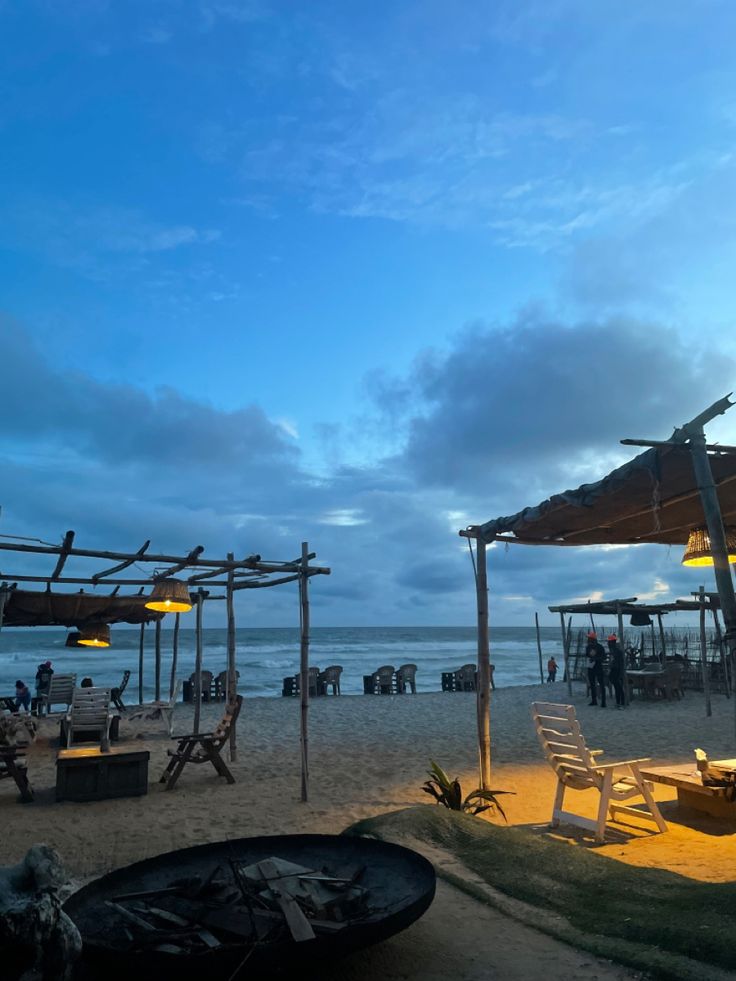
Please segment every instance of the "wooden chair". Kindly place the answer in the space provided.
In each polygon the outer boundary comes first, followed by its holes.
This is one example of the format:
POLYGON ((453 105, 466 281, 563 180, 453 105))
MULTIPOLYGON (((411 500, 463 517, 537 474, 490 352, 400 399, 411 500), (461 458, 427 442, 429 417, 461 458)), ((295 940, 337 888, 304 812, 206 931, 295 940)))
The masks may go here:
POLYGON ((120 686, 112 688, 111 693, 111 699, 115 707, 120 711, 125 711, 125 706, 122 700, 122 695, 127 687, 131 674, 130 670, 124 670, 123 677, 120 686))
POLYGON ((0 747, 0 780, 7 778, 13 779, 19 789, 21 802, 29 802, 33 800, 33 791, 27 776, 27 766, 25 758, 25 747, 19 746, 4 746, 0 747))
POLYGON ((173 735, 173 718, 174 710, 182 684, 182 679, 177 679, 171 697, 167 700, 162 700, 154 701, 138 708, 134 713, 129 716, 131 720, 142 718, 149 720, 162 720, 169 736, 173 735))
MULTIPOLYGON (((203 703, 211 700, 214 683, 213 680, 213 673, 208 670, 201 670, 201 695, 203 703)), ((196 676, 196 672, 193 672, 188 679, 191 686, 192 694, 195 690, 196 676)), ((191 697, 194 698, 194 693, 191 697)))
POLYGON ((657 690, 662 692, 667 699, 672 700, 675 696, 679 701, 684 695, 682 684, 683 665, 676 663, 668 663, 664 669, 664 675, 662 679, 657 681, 657 690))
POLYGON ((371 676, 372 689, 374 694, 392 694, 396 691, 395 682, 395 678, 396 670, 393 665, 385 665, 378 668, 371 676))
POLYGON ((475 664, 471 663, 463 666, 455 671, 455 689, 459 691, 477 691, 477 669, 475 664))
POLYGON ((231 729, 236 723, 242 704, 243 698, 238 694, 233 703, 228 706, 224 715, 214 732, 173 737, 179 742, 176 749, 167 751, 171 758, 159 781, 167 784, 166 791, 173 789, 183 769, 188 763, 197 764, 210 762, 220 776, 224 776, 229 784, 235 783, 235 779, 220 755, 223 748, 229 739, 231 729))
POLYGON ((647 762, 646 758, 603 764, 596 762, 595 757, 601 754, 603 750, 588 750, 572 705, 536 702, 531 705, 535 728, 545 756, 557 775, 558 781, 550 827, 557 827, 561 821, 581 827, 594 833, 596 841, 603 843, 608 813, 613 821, 617 813, 623 813, 654 822, 661 833, 668 829, 651 793, 651 784, 642 778, 639 768, 640 763, 647 762), (568 788, 576 790, 596 789, 600 795, 597 819, 593 820, 562 810, 565 792, 568 788), (648 810, 643 810, 618 803, 639 796, 643 797, 648 810))
POLYGON ((396 689, 397 693, 405 693, 408 685, 413 695, 416 694, 416 682, 415 677, 417 669, 417 664, 406 664, 401 666, 397 669, 395 678, 396 684, 396 689))
POLYGON ((100 748, 104 753, 110 750, 110 727, 113 716, 110 704, 111 692, 109 688, 96 687, 74 688, 71 705, 63 724, 63 731, 67 748, 71 747, 76 737, 84 733, 97 732, 100 738, 100 748))
MULTIPOLYGON (((214 682, 214 696, 215 700, 224 700, 229 701, 228 684, 228 670, 226 669, 218 674, 214 682)), ((240 671, 235 671, 236 681, 236 688, 240 675, 240 671)))
POLYGON ((53 705, 63 704, 65 713, 72 703, 73 696, 76 686, 76 673, 56 674, 52 676, 49 690, 39 695, 39 714, 50 714, 53 705))
MULTIPOLYGON (((320 680, 321 671, 317 666, 308 668, 308 693, 310 698, 314 698, 323 693, 320 689, 320 680)), ((295 682, 295 691, 298 695, 300 691, 300 672, 294 676, 295 682)))
POLYGON ((331 686, 333 695, 341 695, 340 680, 343 669, 342 666, 336 665, 326 667, 323 671, 318 674, 317 685, 319 693, 326 695, 328 687, 331 686))

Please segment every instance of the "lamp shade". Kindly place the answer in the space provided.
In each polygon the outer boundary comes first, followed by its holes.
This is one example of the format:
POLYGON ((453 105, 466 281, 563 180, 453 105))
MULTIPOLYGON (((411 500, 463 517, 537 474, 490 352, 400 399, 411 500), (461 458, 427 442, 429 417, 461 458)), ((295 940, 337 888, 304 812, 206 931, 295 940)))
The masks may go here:
POLYGON ((103 622, 97 622, 88 624, 80 628, 80 635, 77 644, 82 646, 99 647, 110 647, 110 629, 109 625, 103 622))
POLYGON ((81 638, 81 634, 78 630, 76 631, 70 631, 67 635, 65 642, 65 647, 78 647, 81 638))
POLYGON ((631 626, 648 626, 652 624, 652 621, 647 612, 636 612, 631 614, 630 620, 631 626))
MULTIPOLYGON (((682 560, 682 565, 698 567, 714 565, 709 534, 707 528, 701 527, 690 531, 687 545, 682 560)), ((736 529, 730 526, 724 529, 725 533, 728 562, 732 564, 736 563, 736 529)))
POLYGON ((145 603, 145 607, 158 612, 171 613, 187 612, 192 609, 192 603, 189 594, 187 584, 175 579, 166 579, 158 582, 154 585, 151 595, 145 603))

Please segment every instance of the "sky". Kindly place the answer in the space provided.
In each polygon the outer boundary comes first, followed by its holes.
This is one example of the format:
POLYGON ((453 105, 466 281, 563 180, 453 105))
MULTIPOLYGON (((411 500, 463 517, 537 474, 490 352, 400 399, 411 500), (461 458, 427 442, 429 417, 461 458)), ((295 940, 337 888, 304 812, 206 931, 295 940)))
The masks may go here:
MULTIPOLYGON (((314 625, 466 625, 476 620, 472 565, 458 529, 536 504, 549 495, 599 478, 633 454, 618 443, 624 437, 662 438, 736 386, 736 67, 733 60, 736 9, 730 0, 611 2, 607 0, 407 0, 278 2, 274 0, 0 0, 0 516, 0 533, 57 541, 72 527, 80 547, 134 550, 150 537, 153 551, 181 553, 203 544, 207 554, 295 558, 305 539, 333 575, 312 580, 314 625)), ((679 549, 650 546, 618 549, 491 548, 489 555, 492 624, 555 623, 549 604, 622 595, 669 600, 698 588, 703 574, 681 568, 679 549)), ((287 588, 239 595, 238 625, 292 625, 297 609, 287 588)), ((736 409, 709 427, 709 438, 736 444, 736 409)), ((19 569, 3 558, 0 575, 19 569)))

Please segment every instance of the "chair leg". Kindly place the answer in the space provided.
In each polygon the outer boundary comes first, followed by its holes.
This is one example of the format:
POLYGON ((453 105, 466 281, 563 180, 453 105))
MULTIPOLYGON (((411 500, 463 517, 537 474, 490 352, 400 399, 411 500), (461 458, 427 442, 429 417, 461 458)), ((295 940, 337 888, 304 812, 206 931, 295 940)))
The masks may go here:
POLYGON ((228 784, 232 784, 236 782, 234 777, 222 758, 219 751, 210 745, 205 744, 204 748, 207 755, 218 774, 225 777, 228 784))
POLYGON ((183 753, 180 758, 176 760, 174 769, 170 776, 166 782, 166 790, 168 791, 173 789, 186 763, 189 762, 194 750, 195 744, 195 740, 189 740, 183 753))
POLYGON ((611 770, 606 770, 604 777, 597 819, 597 826, 595 834, 595 840, 600 843, 604 842, 605 838, 605 829, 613 782, 613 775, 611 770))
POLYGON ((668 829, 651 791, 651 786, 641 775, 635 763, 631 768, 632 773, 636 781, 637 785, 660 832, 665 833, 668 829))
POLYGON ((559 819, 557 816, 558 812, 561 811, 564 799, 565 791, 565 784, 559 779, 554 800, 552 818, 550 822, 550 827, 555 828, 559 826, 559 819))

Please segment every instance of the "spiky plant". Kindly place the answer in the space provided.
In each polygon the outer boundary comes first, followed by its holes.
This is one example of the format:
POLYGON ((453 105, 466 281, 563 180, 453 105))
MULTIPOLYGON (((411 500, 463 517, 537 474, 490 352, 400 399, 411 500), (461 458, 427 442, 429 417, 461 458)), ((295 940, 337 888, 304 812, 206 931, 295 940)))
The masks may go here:
POLYGON ((476 789, 470 792, 467 796, 463 797, 461 786, 458 779, 451 780, 443 769, 435 762, 430 760, 431 768, 428 772, 430 779, 422 785, 422 790, 435 798, 436 802, 452 810, 465 812, 476 815, 488 810, 496 810, 507 820, 505 813, 500 803, 497 799, 498 795, 514 793, 509 791, 476 789))

